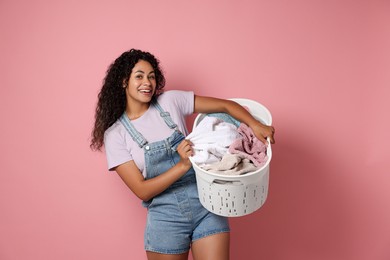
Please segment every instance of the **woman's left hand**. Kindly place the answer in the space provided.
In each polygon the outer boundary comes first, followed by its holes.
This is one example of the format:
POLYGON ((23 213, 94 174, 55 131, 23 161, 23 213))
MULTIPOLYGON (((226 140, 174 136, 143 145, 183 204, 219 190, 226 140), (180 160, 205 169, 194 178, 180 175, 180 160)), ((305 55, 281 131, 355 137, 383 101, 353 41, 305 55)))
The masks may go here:
POLYGON ((272 126, 268 126, 263 124, 259 122, 258 122, 254 125, 252 125, 250 126, 256 136, 259 140, 265 144, 267 144, 267 140, 265 139, 269 138, 270 139, 270 143, 273 144, 275 143, 274 135, 275 131, 275 128, 272 126))

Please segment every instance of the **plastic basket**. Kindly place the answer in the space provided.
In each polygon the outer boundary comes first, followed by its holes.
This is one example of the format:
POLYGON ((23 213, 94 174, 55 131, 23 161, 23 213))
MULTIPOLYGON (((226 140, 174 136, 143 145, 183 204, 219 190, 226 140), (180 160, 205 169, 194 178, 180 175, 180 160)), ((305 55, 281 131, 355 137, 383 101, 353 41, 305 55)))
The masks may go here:
MULTIPOLYGON (((247 215, 259 209, 265 202, 268 194, 269 174, 269 167, 272 155, 271 145, 268 145, 267 152, 268 159, 264 166, 255 171, 241 175, 235 176, 231 176, 212 173, 202 169, 196 163, 192 162, 196 175, 199 198, 202 205, 209 211, 215 214, 228 217, 237 217, 247 215)), ((267 125, 272 125, 272 117, 268 109, 259 103, 248 99, 237 99, 232 100, 246 107, 255 118, 267 125)), ((194 127, 207 115, 200 114, 195 118, 194 127)))

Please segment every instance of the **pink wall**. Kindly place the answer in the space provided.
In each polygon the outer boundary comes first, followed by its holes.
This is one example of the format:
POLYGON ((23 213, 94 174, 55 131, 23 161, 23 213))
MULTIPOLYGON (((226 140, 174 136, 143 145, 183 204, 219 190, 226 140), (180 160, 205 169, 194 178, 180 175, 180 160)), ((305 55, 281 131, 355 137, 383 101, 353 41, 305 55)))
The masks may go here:
POLYGON ((44 1, 0 0, 0 116, 1 120, 0 223, 0 260, 145 259, 143 248, 143 228, 146 211, 117 176, 107 172, 104 154, 91 152, 88 147, 97 93, 109 63, 124 51, 132 47, 150 51, 160 58, 168 79, 167 89, 191 89, 200 94, 225 98, 240 97, 255 99, 271 109, 277 131, 277 144, 273 146, 274 156, 272 161, 269 200, 258 212, 245 217, 232 219, 232 259, 313 260, 385 260, 390 259, 389 119, 390 77, 390 2, 384 0, 276 1, 178 1, 44 1))

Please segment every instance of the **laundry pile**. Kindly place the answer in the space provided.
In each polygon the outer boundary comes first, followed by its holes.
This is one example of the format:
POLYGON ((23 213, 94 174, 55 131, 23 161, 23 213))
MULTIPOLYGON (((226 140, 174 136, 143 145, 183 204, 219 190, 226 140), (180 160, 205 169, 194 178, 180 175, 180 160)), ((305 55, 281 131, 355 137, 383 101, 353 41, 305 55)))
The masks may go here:
POLYGON ((257 168, 261 167, 266 163, 268 158, 266 152, 267 146, 260 141, 254 134, 250 127, 243 123, 240 123, 229 115, 222 113, 215 113, 204 117, 186 138, 193 143, 194 154, 192 157, 192 161, 205 170, 215 173, 227 175, 240 175, 257 170, 257 168))

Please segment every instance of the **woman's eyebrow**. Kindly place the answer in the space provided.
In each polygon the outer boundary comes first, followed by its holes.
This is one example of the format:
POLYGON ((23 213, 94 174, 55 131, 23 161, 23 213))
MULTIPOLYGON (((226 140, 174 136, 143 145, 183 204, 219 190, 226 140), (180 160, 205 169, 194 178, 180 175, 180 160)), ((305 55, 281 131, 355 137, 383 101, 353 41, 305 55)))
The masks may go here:
MULTIPOLYGON (((137 70, 137 71, 134 72, 137 73, 144 73, 145 75, 145 72, 141 70, 137 70)), ((154 69, 153 71, 149 72, 150 73, 148 74, 155 73, 154 69)))

